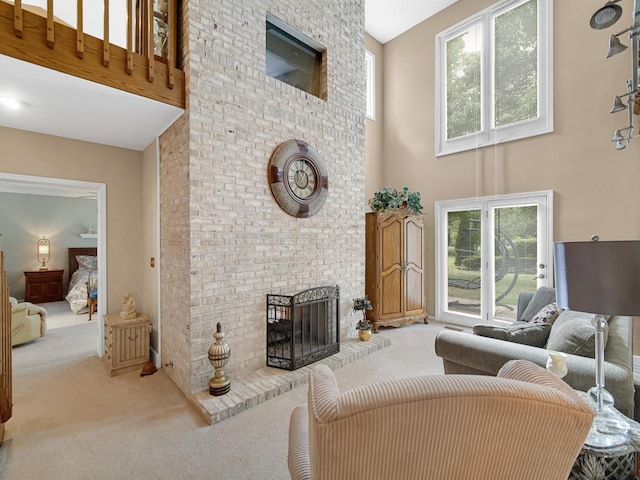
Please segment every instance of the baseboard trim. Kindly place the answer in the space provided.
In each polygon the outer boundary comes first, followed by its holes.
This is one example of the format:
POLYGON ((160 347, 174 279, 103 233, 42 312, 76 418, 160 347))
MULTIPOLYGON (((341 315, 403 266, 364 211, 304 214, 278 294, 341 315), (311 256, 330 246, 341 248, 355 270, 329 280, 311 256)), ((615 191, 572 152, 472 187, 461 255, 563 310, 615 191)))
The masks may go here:
POLYGON ((156 367, 156 368, 160 368, 161 366, 161 358, 159 353, 152 348, 150 348, 150 361, 152 361, 156 367))

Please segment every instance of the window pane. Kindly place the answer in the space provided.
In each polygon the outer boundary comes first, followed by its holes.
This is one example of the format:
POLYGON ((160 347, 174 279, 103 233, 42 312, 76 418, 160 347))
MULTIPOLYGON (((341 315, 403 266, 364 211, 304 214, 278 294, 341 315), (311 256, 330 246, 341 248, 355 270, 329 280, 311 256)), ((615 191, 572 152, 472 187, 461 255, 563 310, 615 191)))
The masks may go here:
POLYGON ((481 210, 466 210, 448 213, 448 258, 447 277, 448 291, 447 302, 449 311, 479 316, 481 304, 481 210))
POLYGON ((538 66, 537 0, 529 1, 495 18, 495 126, 498 127, 538 117, 538 66))
POLYGON ((477 25, 464 33, 446 42, 447 104, 447 140, 481 131, 481 27, 477 25))
POLYGON ((370 51, 365 51, 366 75, 366 114, 368 118, 375 120, 375 57, 370 51))
POLYGON ((538 229, 537 221, 538 217, 537 205, 530 206, 499 207, 494 210, 495 233, 494 240, 495 282, 494 300, 495 308, 493 318, 512 321, 516 320, 518 293, 525 291, 534 292, 537 287, 537 266, 539 262, 537 257, 538 229))

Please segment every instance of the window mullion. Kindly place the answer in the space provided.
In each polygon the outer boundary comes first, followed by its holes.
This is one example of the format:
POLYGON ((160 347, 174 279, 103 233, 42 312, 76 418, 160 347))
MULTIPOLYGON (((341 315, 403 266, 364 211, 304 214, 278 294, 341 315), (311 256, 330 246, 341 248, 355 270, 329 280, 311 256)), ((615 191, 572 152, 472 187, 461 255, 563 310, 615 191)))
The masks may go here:
POLYGON ((483 72, 483 131, 486 142, 491 142, 493 138, 495 113, 494 109, 495 103, 495 83, 494 72, 495 58, 494 51, 495 45, 494 38, 493 17, 487 12, 483 18, 483 72))

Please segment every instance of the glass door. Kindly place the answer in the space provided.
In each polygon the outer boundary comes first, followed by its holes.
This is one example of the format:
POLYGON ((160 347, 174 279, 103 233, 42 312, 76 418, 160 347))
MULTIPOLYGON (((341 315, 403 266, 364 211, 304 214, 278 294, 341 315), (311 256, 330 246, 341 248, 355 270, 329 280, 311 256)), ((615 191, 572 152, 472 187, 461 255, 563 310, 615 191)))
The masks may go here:
POLYGON ((467 326, 483 322, 513 322, 516 318, 518 294, 523 291, 535 291, 537 287, 551 285, 552 205, 552 192, 533 193, 441 202, 436 203, 436 319, 467 326))

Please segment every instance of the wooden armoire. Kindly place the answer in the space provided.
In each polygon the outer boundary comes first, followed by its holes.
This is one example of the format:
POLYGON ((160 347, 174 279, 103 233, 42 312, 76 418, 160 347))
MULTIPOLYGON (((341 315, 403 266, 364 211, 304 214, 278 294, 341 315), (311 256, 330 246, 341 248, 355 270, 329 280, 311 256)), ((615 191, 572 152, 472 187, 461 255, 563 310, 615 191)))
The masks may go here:
POLYGON ((385 212, 371 212, 366 214, 366 261, 365 284, 366 294, 370 299, 373 309, 366 312, 367 317, 373 324, 373 330, 377 333, 379 326, 393 326, 397 327, 420 321, 428 322, 426 311, 424 277, 424 220, 422 215, 414 215, 404 208, 385 212))

